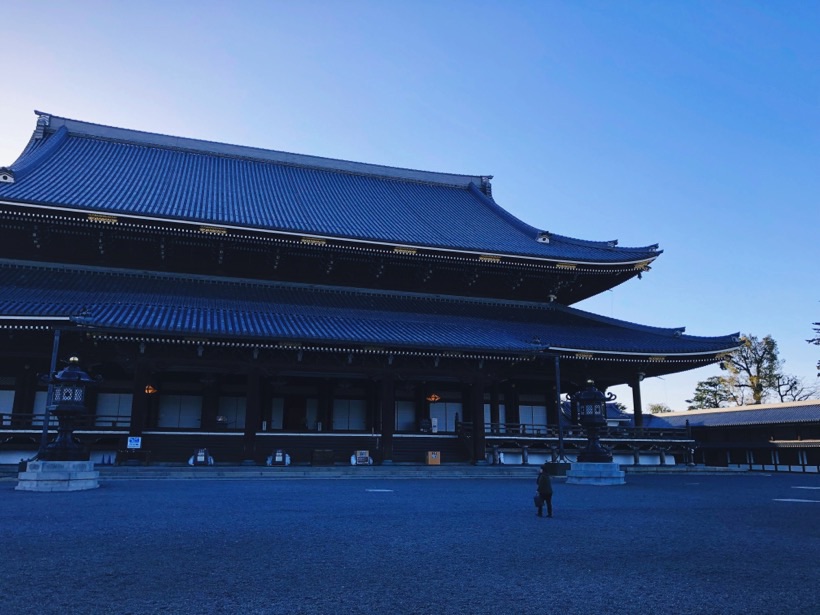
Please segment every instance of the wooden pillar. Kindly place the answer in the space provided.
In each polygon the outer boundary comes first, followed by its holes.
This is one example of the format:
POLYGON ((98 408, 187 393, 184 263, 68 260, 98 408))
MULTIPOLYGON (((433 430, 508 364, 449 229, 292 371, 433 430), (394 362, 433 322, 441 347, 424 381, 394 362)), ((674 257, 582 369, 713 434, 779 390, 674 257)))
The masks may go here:
POLYGON ((319 394, 317 414, 317 430, 318 428, 318 423, 321 422, 321 431, 329 432, 333 430, 333 394, 334 382, 330 380, 323 380, 319 385, 319 394))
POLYGON ((132 392, 132 400, 130 426, 129 435, 134 436, 141 436, 145 427, 150 407, 157 393, 148 393, 146 389, 149 385, 154 386, 151 380, 151 373, 150 366, 147 362, 143 361, 137 364, 134 377, 132 392))
POLYGON ((483 379, 476 379, 471 383, 467 392, 467 396, 469 411, 472 418, 473 430, 473 463, 477 465, 486 464, 486 443, 484 412, 484 393, 485 383, 483 379))
POLYGON ((256 432, 261 428, 262 414, 262 386, 260 374, 256 371, 252 371, 247 374, 246 393, 246 409, 245 424, 243 440, 243 464, 253 464, 256 460, 256 432))
POLYGON ((429 421, 430 417, 430 402, 426 400, 430 392, 429 387, 430 385, 426 382, 421 382, 416 386, 414 395, 416 402, 415 406, 417 413, 416 420, 417 424, 416 426, 418 430, 421 426, 423 421, 429 421))
POLYGON ((217 417, 219 413, 219 394, 220 390, 219 383, 216 378, 210 377, 206 377, 202 379, 202 395, 201 418, 200 425, 202 430, 209 431, 213 431, 217 429, 217 417))
POLYGON ((393 437, 395 429, 396 418, 395 413, 395 383, 394 379, 391 375, 387 375, 382 380, 380 384, 380 412, 381 434, 381 460, 382 464, 391 464, 393 455, 393 437))
POLYGON ((493 383, 490 388, 490 420, 493 432, 496 433, 502 431, 500 424, 499 393, 499 389, 497 383, 493 383))
POLYGON ((366 413, 365 420, 365 429, 370 429, 372 433, 380 432, 381 428, 380 391, 379 385, 377 381, 368 379, 364 381, 366 413))
POLYGON ((15 382, 15 391, 12 408, 12 425, 16 427, 26 427, 31 426, 34 409, 34 404, 37 386, 37 377, 35 372, 31 369, 29 365, 25 365, 16 375, 15 382))
POLYGON ((547 424, 548 427, 553 426, 558 426, 559 420, 559 409, 558 404, 560 403, 558 397, 560 393, 556 393, 556 387, 554 383, 552 386, 548 386, 546 396, 547 424))
POLYGON ((504 389, 504 396, 506 416, 506 421, 514 426, 520 423, 519 401, 518 397, 517 390, 514 384, 508 384, 504 389))
POLYGON ((553 359, 554 381, 554 385, 552 388, 552 396, 554 400, 555 415, 558 435, 558 440, 557 461, 561 463, 566 463, 564 440, 564 414, 562 402, 561 372, 560 365, 560 357, 556 355, 553 359))
POLYGON ((640 385, 642 378, 641 376, 636 375, 629 385, 632 389, 633 399, 633 403, 634 421, 635 427, 643 427, 643 422, 642 407, 640 385))
MULTIPOLYGON (((95 387, 88 387, 86 391, 84 403, 86 410, 86 417, 87 425, 92 426, 96 425, 97 421, 96 414, 97 416, 99 391, 98 387, 94 386, 95 387)), ((105 423, 106 425, 110 425, 110 419, 108 419, 109 422, 105 423)))

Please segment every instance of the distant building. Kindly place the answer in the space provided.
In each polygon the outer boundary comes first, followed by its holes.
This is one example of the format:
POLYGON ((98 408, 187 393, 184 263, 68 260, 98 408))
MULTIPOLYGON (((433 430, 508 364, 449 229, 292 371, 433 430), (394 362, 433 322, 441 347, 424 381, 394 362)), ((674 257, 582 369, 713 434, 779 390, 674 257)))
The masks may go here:
POLYGON ((440 451, 443 461, 483 461, 491 433, 539 434, 543 445, 555 439, 559 394, 576 392, 591 378, 601 390, 624 383, 632 386, 637 425, 641 424, 640 380, 712 364, 738 345, 737 336, 696 337, 678 330, 643 326, 575 309, 569 306, 646 273, 660 253, 658 246, 620 247, 617 242, 574 239, 527 225, 495 203, 489 175, 463 175, 411 170, 222 144, 103 126, 39 113, 35 130, 19 159, 0 172, 0 452, 36 451, 47 399, 38 375, 49 372, 51 359, 79 355, 83 367, 104 379, 89 404, 90 422, 74 433, 96 451, 138 460, 184 461, 202 447, 218 462, 261 462, 284 449, 295 462, 346 462, 354 451, 367 450, 376 462, 422 461, 429 450, 440 451))
POLYGON ((688 427, 697 443, 696 461, 709 465, 772 471, 820 472, 820 400, 805 401, 711 409, 644 416, 646 426, 654 428, 671 427, 688 427))

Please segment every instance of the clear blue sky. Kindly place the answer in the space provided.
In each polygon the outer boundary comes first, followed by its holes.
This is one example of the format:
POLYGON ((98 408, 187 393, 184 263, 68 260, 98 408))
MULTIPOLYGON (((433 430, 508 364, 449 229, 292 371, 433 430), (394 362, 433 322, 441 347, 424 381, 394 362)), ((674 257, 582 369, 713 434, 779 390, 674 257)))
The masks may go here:
MULTIPOLYGON (((0 0, 0 166, 13 162, 35 126, 33 110, 105 124, 190 137, 425 170, 494 175, 494 196, 502 206, 532 225, 566 235, 598 240, 619 239, 622 246, 659 243, 665 252, 646 275, 578 306, 610 316, 656 326, 684 326, 693 335, 770 334, 778 341, 787 371, 813 382, 820 348, 805 343, 820 317, 820 202, 820 1, 599 1, 333 0, 212 2, 187 0, 124 2, 78 0, 28 3, 0 0)), ((697 382, 720 372, 716 366, 644 382, 644 404, 659 402, 684 410, 697 382)), ((614 391, 631 407, 628 389, 614 391)))

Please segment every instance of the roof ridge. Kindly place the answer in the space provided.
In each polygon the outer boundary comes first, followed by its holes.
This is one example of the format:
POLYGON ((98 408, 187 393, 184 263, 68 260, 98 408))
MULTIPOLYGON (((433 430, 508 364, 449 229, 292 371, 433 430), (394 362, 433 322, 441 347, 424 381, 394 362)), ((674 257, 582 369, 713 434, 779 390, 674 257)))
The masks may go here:
POLYGON ((806 400, 783 402, 776 402, 764 404, 752 404, 740 406, 733 406, 721 408, 709 408, 681 411, 670 413, 665 413, 664 416, 675 416, 698 415, 728 413, 747 411, 774 410, 783 409, 791 407, 800 407, 805 406, 820 405, 820 399, 811 399, 806 400))
POLYGON ((124 128, 51 115, 40 111, 35 111, 39 116, 48 118, 47 131, 52 133, 64 127, 73 135, 146 145, 163 148, 280 163, 319 169, 340 171, 372 176, 464 187, 472 183, 480 185, 489 175, 471 175, 420 170, 304 154, 227 143, 124 128))

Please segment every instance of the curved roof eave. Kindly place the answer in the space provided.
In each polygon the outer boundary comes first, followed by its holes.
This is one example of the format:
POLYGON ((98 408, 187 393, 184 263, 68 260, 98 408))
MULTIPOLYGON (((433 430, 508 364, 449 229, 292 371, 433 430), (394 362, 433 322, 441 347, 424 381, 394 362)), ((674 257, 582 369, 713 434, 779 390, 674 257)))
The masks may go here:
POLYGON ((610 357, 648 357, 649 361, 671 357, 696 359, 701 356, 715 358, 732 345, 730 336, 714 338, 675 335, 674 331, 647 327, 610 319, 603 325, 588 313, 547 304, 351 289, 289 283, 267 282, 38 263, 0 262, 0 312, 4 318, 71 316, 76 323, 108 331, 141 331, 147 334, 200 336, 233 339, 319 340, 327 342, 537 355, 552 349, 610 357))
POLYGON ((38 112, 38 125, 26 149, 10 168, 17 178, 9 184, 0 184, 0 199, 8 203, 88 213, 92 211, 134 219, 198 225, 211 224, 229 229, 285 234, 356 243, 592 266, 646 266, 661 254, 657 246, 619 247, 616 241, 601 242, 576 239, 537 229, 512 215, 491 199, 490 177, 430 172, 322 158, 129 130, 67 119, 38 112))
MULTIPOLYGON (((639 254, 633 258, 627 258, 630 254, 624 254, 625 259, 616 261, 590 261, 552 256, 534 256, 482 250, 457 249, 444 247, 373 240, 260 227, 249 227, 220 223, 216 224, 205 220, 191 220, 114 212, 106 212, 96 209, 77 207, 68 207, 45 203, 8 200, 0 199, 0 204, 21 207, 36 207, 40 209, 64 213, 91 215, 96 212, 123 219, 158 224, 176 224, 199 229, 206 227, 211 230, 217 229, 238 233, 254 233, 290 237, 294 239, 311 239, 357 245, 387 248, 391 250, 408 250, 486 258, 539 263, 562 264, 578 266, 625 267, 634 266, 642 271, 648 270, 651 263, 664 252, 658 249, 651 256, 644 253, 639 254)), ((648 246, 646 250, 651 250, 656 246, 648 246)))

